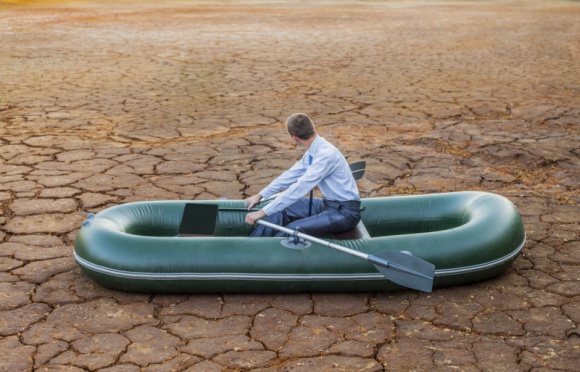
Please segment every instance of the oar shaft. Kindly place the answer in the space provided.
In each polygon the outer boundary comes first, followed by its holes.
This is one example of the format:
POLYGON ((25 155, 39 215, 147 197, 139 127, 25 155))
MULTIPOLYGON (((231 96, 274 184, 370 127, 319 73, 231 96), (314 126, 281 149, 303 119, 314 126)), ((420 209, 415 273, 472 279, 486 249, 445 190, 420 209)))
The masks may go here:
POLYGON ((258 206, 263 203, 275 199, 281 193, 276 193, 266 199, 262 198, 259 202, 258 204, 257 204, 250 210, 245 206, 243 207, 221 207, 220 206, 219 211, 252 211, 258 210, 258 206))
POLYGON ((369 255, 364 253, 341 246, 327 241, 322 239, 317 238, 304 233, 298 232, 294 230, 281 226, 262 220, 258 220, 257 223, 262 225, 285 233, 290 235, 299 237, 312 242, 346 253, 353 255, 366 260, 368 259, 369 255))

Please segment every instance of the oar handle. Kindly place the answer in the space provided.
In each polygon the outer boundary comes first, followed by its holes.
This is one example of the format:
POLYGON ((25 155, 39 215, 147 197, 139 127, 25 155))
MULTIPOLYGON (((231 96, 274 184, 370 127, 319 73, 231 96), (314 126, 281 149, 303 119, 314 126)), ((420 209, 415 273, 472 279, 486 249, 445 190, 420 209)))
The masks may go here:
POLYGON ((279 194, 280 196, 280 193, 276 193, 267 198, 263 198, 260 200, 258 204, 259 204, 275 199, 279 194))
MULTIPOLYGON (((247 203, 248 202, 244 201, 244 207, 230 207, 220 208, 220 211, 239 211, 248 210, 247 207, 247 203)), ((277 193, 275 194, 274 194, 268 198, 263 198, 251 209, 254 210, 261 204, 272 200, 276 198, 281 193, 277 193)))

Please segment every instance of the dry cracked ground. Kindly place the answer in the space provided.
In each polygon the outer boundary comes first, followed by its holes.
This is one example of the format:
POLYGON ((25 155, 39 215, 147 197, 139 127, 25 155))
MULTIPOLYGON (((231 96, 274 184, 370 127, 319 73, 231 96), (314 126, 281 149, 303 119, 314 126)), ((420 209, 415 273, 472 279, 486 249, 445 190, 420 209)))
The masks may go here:
POLYGON ((142 1, 113 2, 0 1, 0 370, 5 371, 381 371, 574 371, 580 364, 580 245, 579 241, 580 3, 571 1, 335 1, 315 3, 296 1, 142 1), (285 133, 282 122, 291 112, 311 113, 321 134, 342 149, 350 161, 367 160, 367 173, 359 184, 363 197, 482 189, 506 196, 516 204, 525 221, 528 241, 512 268, 498 278, 473 285, 439 289, 430 294, 414 292, 271 295, 147 295, 116 292, 99 287, 81 274, 72 257, 73 242, 84 215, 121 203, 141 200, 240 198, 253 194, 300 156, 285 133))

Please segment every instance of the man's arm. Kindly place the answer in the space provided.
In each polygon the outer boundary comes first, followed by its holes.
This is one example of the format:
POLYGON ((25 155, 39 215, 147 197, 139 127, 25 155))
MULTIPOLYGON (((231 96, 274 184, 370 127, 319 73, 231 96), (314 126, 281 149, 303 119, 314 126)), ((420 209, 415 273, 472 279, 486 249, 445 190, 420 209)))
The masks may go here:
POLYGON ((268 198, 276 193, 288 188, 300 177, 304 174, 308 166, 308 162, 304 160, 304 156, 303 158, 295 163, 291 168, 287 170, 270 183, 269 185, 260 192, 261 196, 265 198, 268 198))
MULTIPOLYGON (((294 164, 293 166, 278 177, 259 193, 247 199, 246 198, 245 206, 250 210, 259 203, 262 198, 268 198, 278 192, 285 189, 291 189, 295 188, 296 181, 297 181, 303 177, 307 171, 308 163, 305 159, 307 155, 305 154, 302 159, 294 164)), ((245 219, 246 223, 253 225, 256 220, 263 218, 267 216, 266 212, 263 209, 253 212, 247 214, 245 219)), ((278 199, 286 193, 283 193, 276 198, 273 203, 276 205, 279 203, 278 199)))
POLYGON ((244 201, 244 206, 247 207, 248 210, 250 210, 254 207, 259 204, 262 198, 262 195, 259 193, 255 195, 246 199, 245 203, 244 201))
POLYGON ((273 201, 263 208, 266 215, 270 215, 284 209, 306 195, 311 190, 333 170, 332 161, 332 157, 327 153, 319 153, 312 163, 300 177, 273 201))

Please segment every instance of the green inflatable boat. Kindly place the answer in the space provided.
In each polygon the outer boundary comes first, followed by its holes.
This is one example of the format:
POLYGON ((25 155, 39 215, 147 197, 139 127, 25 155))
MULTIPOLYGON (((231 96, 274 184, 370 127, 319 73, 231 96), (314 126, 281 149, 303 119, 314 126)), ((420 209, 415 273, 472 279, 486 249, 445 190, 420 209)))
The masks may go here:
POLYGON ((310 246, 297 234, 288 238, 248 238, 254 227, 244 223, 246 212, 242 200, 190 201, 159 201, 130 203, 112 207, 87 217, 75 240, 74 256, 82 271, 90 278, 105 287, 130 292, 159 293, 278 293, 301 292, 370 292, 402 289, 401 285, 428 291, 430 287, 413 286, 416 281, 430 281, 435 288, 469 283, 494 277, 506 270, 515 260, 524 245, 526 237, 521 217, 512 203, 499 195, 481 192, 458 192, 452 193, 362 199, 362 220, 356 229, 333 236, 319 237, 310 246), (178 236, 186 204, 217 206, 215 230, 212 236, 178 236), (420 277, 428 265, 432 267, 430 279, 420 277), (398 257, 402 257, 403 269, 396 268, 398 257), (427 265, 413 267, 413 259, 427 265), (387 262, 392 257, 396 265, 392 266, 387 262))

